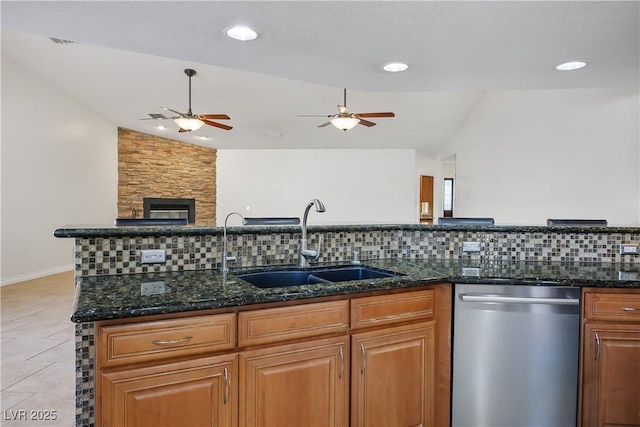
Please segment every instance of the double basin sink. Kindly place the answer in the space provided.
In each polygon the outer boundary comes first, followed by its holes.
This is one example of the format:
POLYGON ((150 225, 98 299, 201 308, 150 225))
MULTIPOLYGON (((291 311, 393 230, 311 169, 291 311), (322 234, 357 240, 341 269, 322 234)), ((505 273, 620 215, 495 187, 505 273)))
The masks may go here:
POLYGON ((246 281, 259 288, 270 288, 294 286, 313 284, 323 284, 348 281, 361 280, 394 277, 398 275, 387 271, 375 269, 363 266, 348 266, 346 267, 337 267, 308 270, 300 269, 287 269, 248 273, 236 274, 236 277, 246 281))

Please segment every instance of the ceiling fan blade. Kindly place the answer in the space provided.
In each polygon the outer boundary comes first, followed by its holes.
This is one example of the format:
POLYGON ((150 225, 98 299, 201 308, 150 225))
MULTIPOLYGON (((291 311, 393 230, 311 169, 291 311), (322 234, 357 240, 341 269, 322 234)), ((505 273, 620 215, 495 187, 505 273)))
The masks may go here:
POLYGON ((334 117, 331 115, 297 115, 294 117, 334 117))
POLYGON ((219 123, 204 119, 201 120, 206 124, 210 126, 217 127, 226 130, 230 130, 234 127, 219 123))
POLYGON ((360 125, 363 125, 367 127, 371 127, 376 125, 376 123, 366 120, 365 120, 361 118, 359 122, 360 125))
POLYGON ((229 120, 230 118, 228 115, 224 114, 206 114, 202 115, 197 116, 202 119, 206 119, 223 120, 229 120))
POLYGON ((378 117, 395 117, 395 114, 392 112, 375 112, 371 113, 357 113, 356 115, 360 117, 365 117, 369 118, 378 117))
POLYGON ((330 120, 329 122, 326 122, 318 126, 319 128, 321 127, 325 127, 331 124, 330 120))
POLYGON ((165 110, 170 111, 181 116, 185 116, 187 114, 165 107, 160 107, 165 110))

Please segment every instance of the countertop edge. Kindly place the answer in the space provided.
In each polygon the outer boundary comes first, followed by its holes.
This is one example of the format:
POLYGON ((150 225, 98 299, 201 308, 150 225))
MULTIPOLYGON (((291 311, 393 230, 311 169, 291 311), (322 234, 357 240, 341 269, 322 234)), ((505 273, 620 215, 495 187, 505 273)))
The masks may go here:
MULTIPOLYGON (((386 231, 431 231, 435 232, 452 231, 495 232, 550 233, 568 234, 573 233, 589 233, 598 234, 625 233, 640 234, 640 227, 633 227, 610 226, 605 227, 583 226, 494 225, 490 226, 478 225, 436 225, 414 224, 356 224, 352 225, 312 225, 308 227, 309 231, 316 232, 349 232, 386 231)), ((70 225, 56 229, 52 234, 58 238, 126 237, 176 235, 221 235, 224 227, 197 225, 171 226, 118 226, 86 225, 70 225)), ((294 233, 299 231, 299 226, 235 226, 227 228, 227 234, 255 234, 294 233)))

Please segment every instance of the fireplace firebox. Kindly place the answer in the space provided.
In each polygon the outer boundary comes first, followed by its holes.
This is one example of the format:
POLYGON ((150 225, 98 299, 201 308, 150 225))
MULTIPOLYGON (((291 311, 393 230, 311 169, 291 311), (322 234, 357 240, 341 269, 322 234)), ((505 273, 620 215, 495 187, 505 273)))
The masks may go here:
POLYGON ((145 219, 163 219, 186 218, 189 223, 195 223, 195 199, 169 198, 143 198, 143 214, 145 219))

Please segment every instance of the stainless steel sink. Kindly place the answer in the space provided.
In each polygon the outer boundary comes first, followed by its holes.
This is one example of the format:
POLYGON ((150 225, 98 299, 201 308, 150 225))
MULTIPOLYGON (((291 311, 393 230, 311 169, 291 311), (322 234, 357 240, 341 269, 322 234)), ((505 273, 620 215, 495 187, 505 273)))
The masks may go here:
POLYGON ((398 275, 390 272, 362 266, 327 268, 311 270, 277 270, 251 273, 237 274, 237 277, 248 282, 257 287, 262 288, 269 288, 295 286, 311 284, 317 284, 381 278, 394 277, 398 275))

